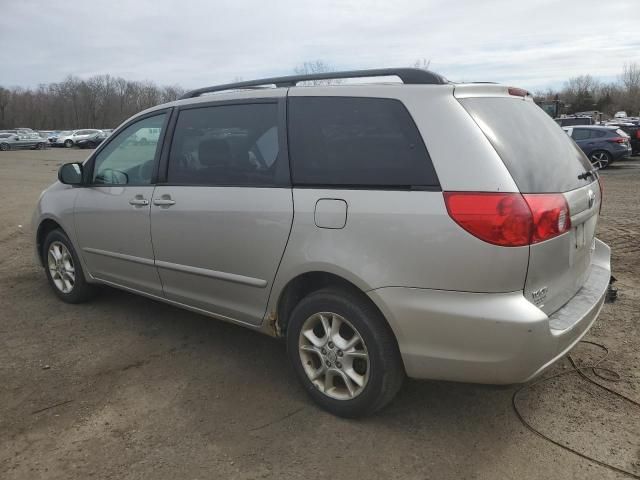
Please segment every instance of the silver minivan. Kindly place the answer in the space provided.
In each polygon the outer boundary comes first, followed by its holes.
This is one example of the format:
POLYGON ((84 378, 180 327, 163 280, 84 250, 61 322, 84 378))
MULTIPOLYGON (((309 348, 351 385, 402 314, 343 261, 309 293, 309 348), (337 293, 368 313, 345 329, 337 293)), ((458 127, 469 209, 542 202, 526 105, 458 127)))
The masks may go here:
POLYGON ((585 335, 600 313, 610 278, 610 248, 594 237, 602 199, 598 175, 579 148, 524 90, 493 84, 453 84, 433 72, 411 69, 383 69, 267 79, 199 89, 174 102, 148 109, 126 121, 83 163, 62 165, 56 182, 42 194, 33 218, 37 255, 56 294, 65 302, 78 303, 92 298, 98 284, 112 286, 286 339, 289 358, 304 388, 319 405, 337 415, 353 417, 372 413, 392 400, 406 377, 497 384, 527 382, 562 357, 585 335), (397 76, 402 82, 302 86, 315 79, 397 76), (141 132, 158 131, 148 142, 138 142, 141 132))

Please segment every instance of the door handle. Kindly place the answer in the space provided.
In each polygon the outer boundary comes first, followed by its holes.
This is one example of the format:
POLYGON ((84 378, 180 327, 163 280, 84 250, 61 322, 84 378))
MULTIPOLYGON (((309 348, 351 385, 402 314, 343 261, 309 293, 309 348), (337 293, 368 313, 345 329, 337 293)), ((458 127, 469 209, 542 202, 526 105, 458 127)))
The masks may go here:
POLYGON ((136 206, 144 206, 149 205, 149 201, 147 199, 141 198, 134 198, 129 201, 130 206, 131 205, 136 206))
POLYGON ((161 206, 171 206, 175 204, 176 202, 170 198, 159 198, 153 200, 154 205, 161 206))

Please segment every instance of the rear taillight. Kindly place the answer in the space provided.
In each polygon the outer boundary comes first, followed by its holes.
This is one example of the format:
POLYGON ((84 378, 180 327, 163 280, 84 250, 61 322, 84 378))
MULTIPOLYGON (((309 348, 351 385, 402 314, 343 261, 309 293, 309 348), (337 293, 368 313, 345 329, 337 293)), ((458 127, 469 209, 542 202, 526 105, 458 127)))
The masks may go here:
POLYGON ((570 229, 571 225, 569 210, 566 200, 562 194, 523 194, 524 197, 532 213, 533 219, 533 230, 531 239, 531 243, 538 243, 554 237, 566 232, 570 229))
POLYGON ((570 216, 567 204, 562 194, 534 194, 471 192, 444 192, 445 203, 450 217, 464 229, 478 238, 492 244, 510 247, 523 246, 544 241, 570 230, 570 216))
POLYGON ((627 138, 623 137, 616 137, 612 138, 606 140, 613 143, 624 144, 628 142, 627 138))
POLYGON ((639 129, 635 131, 636 135, 636 138, 639 139, 640 139, 640 129, 639 129))

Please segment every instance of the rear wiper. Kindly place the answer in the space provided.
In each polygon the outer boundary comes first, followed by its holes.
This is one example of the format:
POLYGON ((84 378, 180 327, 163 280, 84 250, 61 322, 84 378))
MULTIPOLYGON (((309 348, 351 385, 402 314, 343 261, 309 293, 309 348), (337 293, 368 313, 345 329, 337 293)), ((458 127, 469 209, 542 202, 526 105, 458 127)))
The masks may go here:
POLYGON ((580 180, 585 180, 589 177, 597 178, 594 172, 595 171, 585 171, 585 172, 577 176, 579 177, 576 177, 580 180))

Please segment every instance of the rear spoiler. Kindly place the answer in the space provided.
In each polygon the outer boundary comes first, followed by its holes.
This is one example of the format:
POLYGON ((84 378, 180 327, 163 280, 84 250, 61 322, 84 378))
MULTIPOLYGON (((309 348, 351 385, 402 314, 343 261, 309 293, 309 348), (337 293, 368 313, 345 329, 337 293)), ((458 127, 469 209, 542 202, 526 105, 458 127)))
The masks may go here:
POLYGON ((530 92, 521 88, 515 87, 492 83, 469 83, 465 84, 454 84, 454 94, 455 98, 486 97, 518 97, 533 101, 533 97, 530 92))

